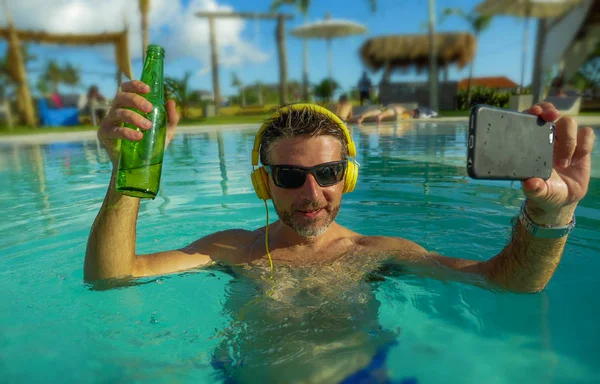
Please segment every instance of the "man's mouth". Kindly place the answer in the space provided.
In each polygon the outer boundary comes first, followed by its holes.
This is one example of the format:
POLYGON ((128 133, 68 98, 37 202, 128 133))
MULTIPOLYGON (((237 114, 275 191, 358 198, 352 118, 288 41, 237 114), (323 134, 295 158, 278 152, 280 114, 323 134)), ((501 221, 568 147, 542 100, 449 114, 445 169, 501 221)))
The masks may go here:
POLYGON ((298 210, 298 212, 302 214, 302 216, 306 217, 307 218, 315 218, 321 214, 325 210, 322 208, 319 208, 315 209, 308 209, 298 210))

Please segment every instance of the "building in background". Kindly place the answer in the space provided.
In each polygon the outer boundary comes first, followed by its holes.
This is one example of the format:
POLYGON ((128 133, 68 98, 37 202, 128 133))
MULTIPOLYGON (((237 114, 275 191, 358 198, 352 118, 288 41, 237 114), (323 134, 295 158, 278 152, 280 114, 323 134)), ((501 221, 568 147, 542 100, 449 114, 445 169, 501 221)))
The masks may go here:
MULTIPOLYGON (((504 76, 497 76, 493 77, 473 77, 471 80, 471 87, 477 87, 477 86, 489 88, 499 91, 506 92, 510 92, 517 89, 519 85, 510 79, 504 76)), ((467 89, 469 78, 465 78, 460 80, 458 84, 458 90, 465 90, 467 89)))

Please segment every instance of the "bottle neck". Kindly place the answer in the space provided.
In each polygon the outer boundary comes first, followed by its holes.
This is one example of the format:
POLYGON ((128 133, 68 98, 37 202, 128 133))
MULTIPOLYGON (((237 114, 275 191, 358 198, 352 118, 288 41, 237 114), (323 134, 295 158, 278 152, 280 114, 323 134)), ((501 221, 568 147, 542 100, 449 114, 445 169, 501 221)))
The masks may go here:
POLYGON ((154 98, 164 100, 164 86, 163 82, 164 74, 164 56, 159 53, 153 52, 148 52, 144 64, 142 75, 140 80, 150 87, 150 91, 144 95, 147 98, 154 98))

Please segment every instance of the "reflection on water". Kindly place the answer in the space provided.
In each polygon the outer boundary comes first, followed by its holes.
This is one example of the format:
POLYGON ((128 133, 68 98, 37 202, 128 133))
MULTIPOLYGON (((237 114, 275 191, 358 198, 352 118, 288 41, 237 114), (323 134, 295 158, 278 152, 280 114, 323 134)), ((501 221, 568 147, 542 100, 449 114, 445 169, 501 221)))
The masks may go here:
MULTIPOLYGON (((431 182, 450 176, 455 177, 457 182, 469 183, 464 167, 465 163, 466 124, 441 124, 407 121, 377 125, 353 125, 348 128, 357 144, 358 158, 362 166, 359 188, 364 176, 370 180, 393 176, 402 160, 414 161, 415 174, 421 174, 424 178, 422 185, 424 194, 428 195, 431 182)), ((96 173, 107 173, 111 170, 108 157, 97 140, 83 142, 5 146, 0 153, 0 172, 6 175, 13 192, 20 188, 34 194, 31 200, 39 205, 39 211, 50 220, 51 200, 46 187, 47 177, 56 178, 72 183, 83 183, 96 173)), ((163 179, 176 180, 178 186, 195 185, 213 182, 217 177, 222 197, 229 195, 230 184, 249 186, 250 154, 254 132, 246 130, 233 135, 229 132, 226 137, 222 131, 178 135, 167 150, 166 168, 163 172, 163 179), (243 177, 231 178, 228 174, 227 161, 239 164, 234 172, 242 173, 243 177), (211 166, 218 160, 218 168, 211 166)), ((169 204, 169 187, 161 188, 159 210, 165 215, 169 204)), ((511 182, 507 198, 500 197, 503 204, 514 203, 511 190, 520 188, 517 182, 511 182)), ((486 195, 491 191, 484 181, 474 193, 486 195)), ((597 145, 594 151, 594 163, 600 159, 600 149, 597 145)))
POLYGON ((222 192, 224 196, 228 194, 227 185, 228 178, 227 177, 227 170, 225 156, 225 150, 224 145, 223 136, 221 132, 217 132, 218 150, 219 166, 221 173, 221 177, 222 179, 220 183, 222 188, 222 192))

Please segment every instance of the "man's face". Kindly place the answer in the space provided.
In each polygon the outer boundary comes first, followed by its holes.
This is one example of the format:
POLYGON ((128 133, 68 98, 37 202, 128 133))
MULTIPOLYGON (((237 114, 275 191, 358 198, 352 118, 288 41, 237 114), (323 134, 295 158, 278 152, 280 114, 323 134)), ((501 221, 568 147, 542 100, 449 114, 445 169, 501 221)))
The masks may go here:
MULTIPOLYGON (((339 210, 342 196, 344 181, 328 187, 320 187, 313 174, 308 174, 304 183, 300 188, 288 189, 277 187, 274 183, 272 177, 269 177, 269 186, 274 205, 280 219, 287 226, 295 230, 300 237, 313 237, 324 233, 335 218, 339 210)), ((304 167, 311 167, 325 163, 342 160, 341 155, 342 143, 336 138, 329 136, 321 136, 313 138, 299 138, 279 139, 270 146, 269 160, 271 165, 290 165, 304 167)))

